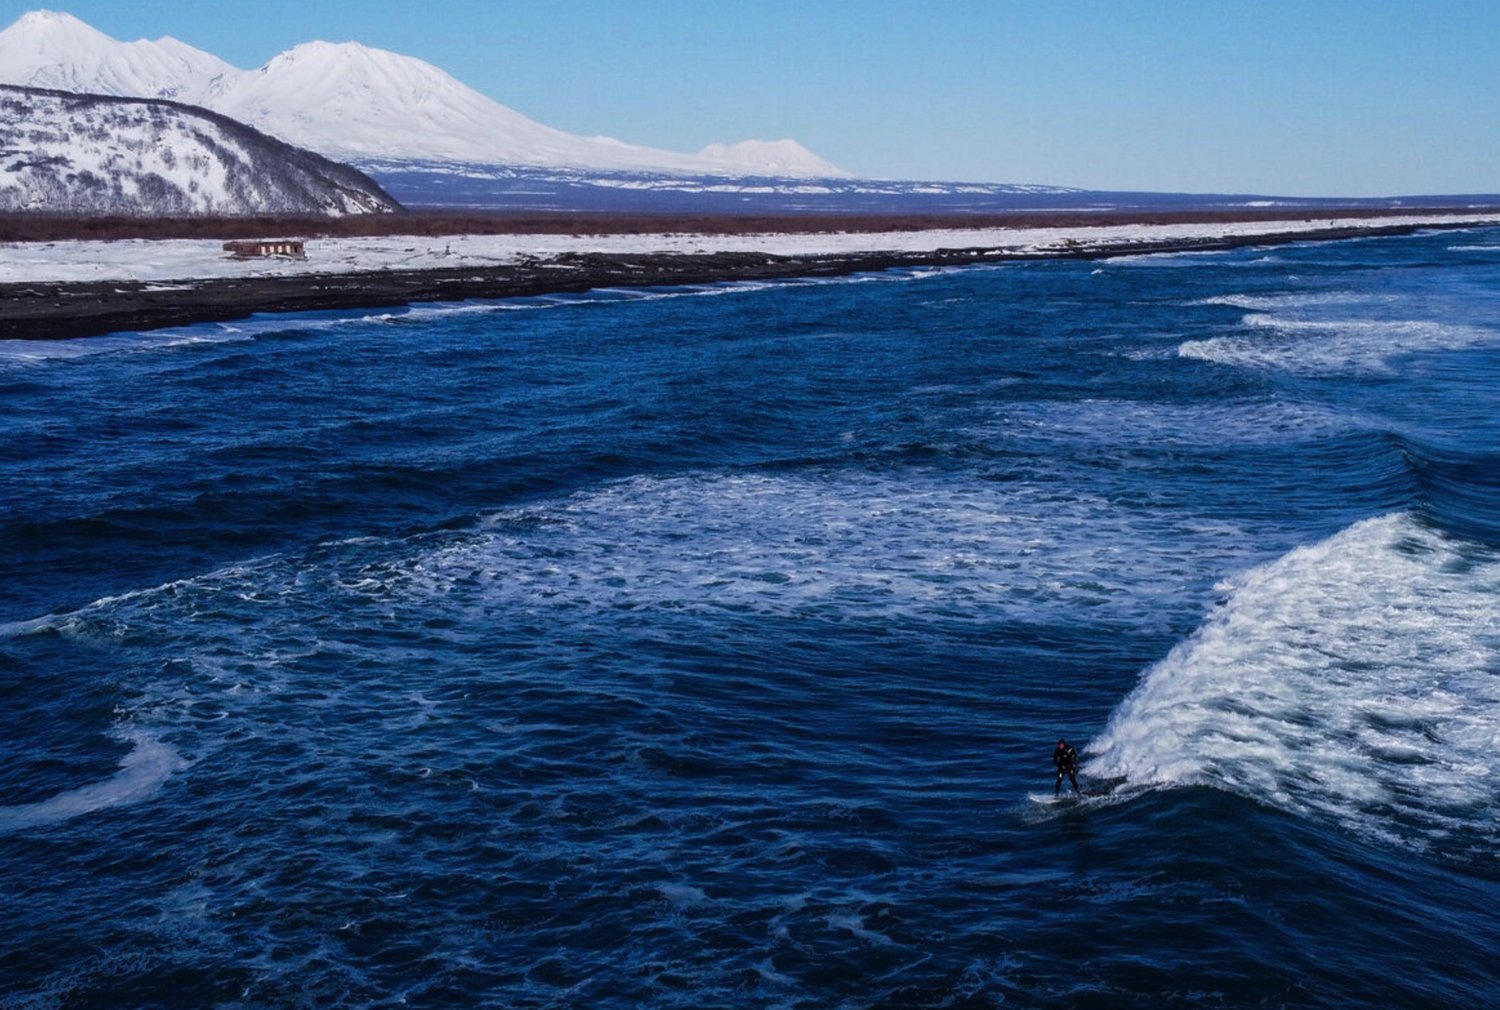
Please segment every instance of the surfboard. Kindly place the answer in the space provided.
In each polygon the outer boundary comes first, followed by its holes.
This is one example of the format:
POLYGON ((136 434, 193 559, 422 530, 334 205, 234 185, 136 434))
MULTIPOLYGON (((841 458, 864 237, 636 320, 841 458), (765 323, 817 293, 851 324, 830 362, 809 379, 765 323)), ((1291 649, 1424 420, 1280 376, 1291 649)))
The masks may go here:
POLYGON ((1094 787, 1084 789, 1079 793, 1074 793, 1070 790, 1059 794, 1035 793, 1028 793, 1028 799, 1034 803, 1050 806, 1082 803, 1092 799, 1102 798, 1112 795, 1113 789, 1094 787))

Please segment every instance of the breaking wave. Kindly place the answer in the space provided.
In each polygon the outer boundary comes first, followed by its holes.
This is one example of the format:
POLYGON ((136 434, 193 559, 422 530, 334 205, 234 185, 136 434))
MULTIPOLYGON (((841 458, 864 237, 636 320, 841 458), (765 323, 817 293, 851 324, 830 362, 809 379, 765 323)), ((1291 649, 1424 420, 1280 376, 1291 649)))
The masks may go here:
POLYGON ((1330 818, 1359 833, 1468 859, 1492 854, 1500 832, 1494 813, 1500 782, 1500 558, 1493 550, 1444 536, 1405 512, 1366 520, 1319 544, 1300 548, 1223 586, 1227 597, 1201 629, 1148 671, 1090 747, 1089 773, 1141 785, 1201 785, 1228 790, 1296 814, 1330 818))

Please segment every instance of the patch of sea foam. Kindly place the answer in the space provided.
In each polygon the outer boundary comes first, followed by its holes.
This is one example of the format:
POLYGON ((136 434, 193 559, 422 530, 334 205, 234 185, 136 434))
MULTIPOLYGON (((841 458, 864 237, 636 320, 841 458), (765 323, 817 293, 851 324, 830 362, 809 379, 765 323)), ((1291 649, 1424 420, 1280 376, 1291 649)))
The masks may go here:
POLYGON ((139 803, 155 795, 172 775, 187 766, 174 749, 144 731, 134 730, 121 734, 133 746, 121 761, 119 770, 110 778, 62 792, 38 802, 0 807, 0 834, 48 826, 98 811, 139 803))
POLYGON ((1083 606, 1099 617, 1153 623, 1167 604, 1196 606, 1196 596, 1184 583, 1184 569, 1239 569, 1255 556, 1241 528, 1148 508, 1128 509, 1100 496, 1056 493, 1046 487, 983 483, 955 485, 944 479, 806 476, 728 474, 627 480, 552 502, 493 514, 485 532, 435 548, 405 572, 381 577, 424 584, 426 592, 449 596, 454 586, 473 587, 484 608, 662 608, 677 612, 751 612, 791 617, 825 611, 847 618, 906 616, 957 621, 1057 620, 1083 606))
POLYGON ((1176 404, 1152 400, 1099 398, 1068 402, 1040 401, 1009 406, 1004 417, 1008 430, 1024 434, 1033 428, 1048 438, 1063 438, 1074 444, 1113 445, 1178 445, 1211 448, 1281 444, 1287 440, 1334 436, 1371 425, 1348 411, 1294 400, 1233 401, 1216 404, 1176 404))
POLYGON ((1182 343, 1177 350, 1180 357, 1251 368, 1286 371, 1306 375, 1381 373, 1388 370, 1388 361, 1403 354, 1462 349, 1500 342, 1500 330, 1426 320, 1387 320, 1360 318, 1321 320, 1291 318, 1257 312, 1244 318, 1241 333, 1182 343))

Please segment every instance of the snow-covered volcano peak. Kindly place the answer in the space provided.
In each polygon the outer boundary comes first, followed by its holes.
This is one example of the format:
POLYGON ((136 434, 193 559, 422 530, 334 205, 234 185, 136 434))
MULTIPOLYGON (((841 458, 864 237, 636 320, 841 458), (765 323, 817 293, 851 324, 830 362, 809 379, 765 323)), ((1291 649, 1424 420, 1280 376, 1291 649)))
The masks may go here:
POLYGON ((765 175, 834 178, 849 178, 850 174, 810 151, 795 140, 784 139, 776 141, 749 140, 731 144, 712 143, 698 151, 698 157, 722 164, 735 166, 742 172, 747 165, 765 175))
POLYGON ((96 46, 112 43, 110 38, 74 16, 64 12, 41 9, 22 14, 12 25, 0 33, 0 38, 29 40, 41 49, 56 49, 60 46, 71 45, 96 46))
POLYGON ((299 105, 336 96, 356 97, 381 104, 377 111, 387 117, 387 127, 399 129, 400 123, 391 121, 410 111, 414 101, 429 105, 436 100, 455 100, 460 102, 491 101, 437 67, 422 60, 352 42, 314 41, 300 44, 273 57, 267 64, 220 89, 227 94, 257 92, 261 98, 275 97, 282 102, 293 102, 300 93, 299 105))
POLYGON ((121 43, 66 13, 41 10, 26 13, 0 34, 0 83, 85 93, 197 101, 215 79, 240 72, 226 62, 172 38, 121 43))
POLYGON ((351 42, 335 43, 319 41, 304 43, 282 53, 257 70, 220 83, 207 98, 210 107, 295 143, 341 157, 432 157, 481 162, 551 163, 581 139, 543 126, 473 90, 434 65, 415 58, 351 42))
POLYGON ((102 60, 119 43, 69 14, 45 10, 38 10, 24 14, 0 33, 0 59, 9 77, 20 71, 33 71, 72 63, 81 64, 102 60))
POLYGON ((373 76, 387 76, 395 80, 404 78, 444 86, 461 85, 454 79, 433 65, 412 57, 407 57, 390 51, 369 47, 355 41, 333 42, 318 40, 300 44, 277 55, 257 72, 261 74, 291 75, 296 72, 327 75, 357 79, 373 76))

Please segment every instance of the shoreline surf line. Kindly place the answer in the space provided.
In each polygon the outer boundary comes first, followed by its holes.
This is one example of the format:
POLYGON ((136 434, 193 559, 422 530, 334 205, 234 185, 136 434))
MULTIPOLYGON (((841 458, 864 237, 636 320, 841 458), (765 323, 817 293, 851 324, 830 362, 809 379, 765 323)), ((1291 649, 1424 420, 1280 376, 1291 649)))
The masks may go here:
POLYGON ((908 251, 795 254, 755 251, 683 253, 569 252, 485 266, 437 267, 171 280, 17 281, 0 284, 0 340, 60 340, 238 320, 262 313, 392 308, 414 304, 574 293, 612 287, 658 287, 745 281, 843 276, 895 269, 1070 259, 1095 260, 1134 255, 1228 251, 1237 248, 1407 235, 1422 231, 1473 229, 1500 224, 1497 220, 1429 221, 1394 224, 1344 225, 1286 231, 1092 241, 1065 238, 1056 244, 1038 248, 979 247, 908 251))

